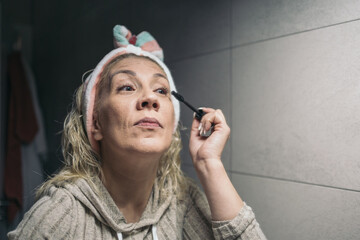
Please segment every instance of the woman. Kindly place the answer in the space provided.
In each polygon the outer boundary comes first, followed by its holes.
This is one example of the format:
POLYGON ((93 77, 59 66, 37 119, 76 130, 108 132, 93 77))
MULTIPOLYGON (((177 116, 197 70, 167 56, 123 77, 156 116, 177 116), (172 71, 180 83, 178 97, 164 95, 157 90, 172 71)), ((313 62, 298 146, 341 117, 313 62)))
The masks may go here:
POLYGON ((39 200, 26 215, 15 231, 9 233, 9 239, 184 239, 265 239, 252 211, 240 198, 230 181, 221 161, 221 153, 230 134, 230 130, 221 111, 208 108, 202 108, 207 113, 199 122, 195 117, 191 128, 190 145, 190 153, 199 178, 205 191, 205 196, 194 183, 184 177, 180 169, 180 156, 181 142, 178 129, 179 113, 179 102, 171 96, 170 91, 176 91, 170 72, 162 61, 162 50, 149 33, 143 32, 134 37, 124 26, 117 25, 114 29, 115 44, 118 48, 107 54, 77 91, 75 104, 65 121, 62 142, 65 165, 63 169, 39 189, 39 200), (209 130, 213 123, 215 129, 209 138, 200 137, 201 132, 209 130))

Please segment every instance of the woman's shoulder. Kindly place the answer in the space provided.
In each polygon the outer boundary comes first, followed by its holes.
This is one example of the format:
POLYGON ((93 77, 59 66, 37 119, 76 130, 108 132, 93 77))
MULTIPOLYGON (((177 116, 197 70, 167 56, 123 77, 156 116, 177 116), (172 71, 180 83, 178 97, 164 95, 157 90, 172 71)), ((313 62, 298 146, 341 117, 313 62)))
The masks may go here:
POLYGON ((76 204, 76 200, 68 190, 62 187, 52 185, 47 191, 46 191, 25 215, 23 219, 15 230, 8 234, 9 239, 42 239, 46 238, 59 239, 68 239, 70 238, 74 222, 74 218, 76 218, 74 208, 76 204))

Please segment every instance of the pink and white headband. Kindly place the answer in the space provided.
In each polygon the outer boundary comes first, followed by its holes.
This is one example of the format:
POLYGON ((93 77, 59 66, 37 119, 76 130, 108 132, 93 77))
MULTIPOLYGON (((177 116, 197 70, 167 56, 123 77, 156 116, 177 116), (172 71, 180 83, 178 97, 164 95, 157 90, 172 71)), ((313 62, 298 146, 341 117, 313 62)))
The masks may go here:
MULTIPOLYGON (((108 53, 97 65, 93 72, 88 76, 85 82, 82 111, 83 113, 83 121, 89 141, 94 151, 100 153, 99 143, 94 138, 92 134, 93 122, 93 113, 97 84, 103 71, 105 66, 115 58, 123 54, 131 53, 140 56, 145 56, 155 61, 164 71, 168 80, 170 87, 170 91, 176 91, 176 88, 169 70, 163 62, 163 52, 157 42, 149 33, 144 31, 137 35, 132 35, 130 31, 124 26, 120 25, 116 25, 113 30, 114 38, 114 44, 117 48, 108 53)), ((171 95, 171 98, 174 108, 175 121, 174 130, 175 133, 177 127, 180 115, 180 108, 178 100, 171 95)))

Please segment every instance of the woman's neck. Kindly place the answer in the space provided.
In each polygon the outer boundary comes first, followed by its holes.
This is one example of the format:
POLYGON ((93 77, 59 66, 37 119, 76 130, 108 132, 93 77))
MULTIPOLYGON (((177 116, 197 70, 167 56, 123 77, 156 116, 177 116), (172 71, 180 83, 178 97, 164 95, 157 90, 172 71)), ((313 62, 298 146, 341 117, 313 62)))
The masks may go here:
POLYGON ((146 156, 132 154, 125 159, 120 157, 109 159, 103 159, 103 173, 104 175, 102 181, 109 192, 120 211, 122 212, 127 222, 136 222, 140 219, 142 214, 145 209, 150 196, 155 179, 159 160, 158 156, 151 158, 147 155, 146 156))

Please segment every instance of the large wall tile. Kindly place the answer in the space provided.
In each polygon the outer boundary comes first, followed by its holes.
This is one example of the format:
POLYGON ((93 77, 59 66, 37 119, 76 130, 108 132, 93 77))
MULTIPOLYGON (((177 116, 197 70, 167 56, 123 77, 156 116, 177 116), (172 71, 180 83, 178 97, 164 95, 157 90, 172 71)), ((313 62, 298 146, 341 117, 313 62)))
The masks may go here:
POLYGON ((232 0, 232 45, 238 45, 271 38, 330 25, 359 18, 360 5, 358 0, 335 0, 331 1, 321 0, 304 0, 300 1, 274 0, 267 1, 259 0, 246 1, 236 0, 232 0))
MULTIPOLYGON (((219 52, 199 57, 193 58, 187 60, 179 61, 169 65, 170 69, 172 72, 177 89, 178 92, 183 95, 186 101, 187 101, 195 107, 211 107, 217 109, 221 109, 227 119, 229 126, 230 124, 230 103, 231 99, 230 95, 231 91, 230 86, 230 72, 229 63, 230 59, 229 50, 219 52)), ((181 121, 186 130, 182 131, 183 148, 184 147, 182 154, 184 162, 191 163, 188 147, 189 142, 190 130, 193 118, 193 112, 181 102, 181 121)), ((223 161, 226 168, 229 168, 230 154, 230 144, 228 143, 223 152, 223 161)))
POLYGON ((233 89, 233 108, 232 161, 233 170, 327 185, 360 190, 359 166, 360 147, 360 70, 359 66, 360 52, 358 45, 360 41, 360 21, 288 37, 239 48, 233 50, 233 89))
POLYGON ((297 183, 233 174, 232 178, 236 188, 245 202, 253 208, 257 219, 261 227, 268 239, 285 240, 328 240, 351 239, 358 239, 360 235, 360 228, 357 226, 360 221, 360 193, 297 183))
POLYGON ((136 34, 141 31, 147 30, 156 38, 160 45, 164 50, 166 61, 176 60, 199 54, 229 47, 230 41, 230 0, 220 1, 211 0, 209 1, 192 1, 188 0, 180 1, 166 1, 162 0, 154 1, 143 1, 133 1, 132 14, 132 31, 136 34))

